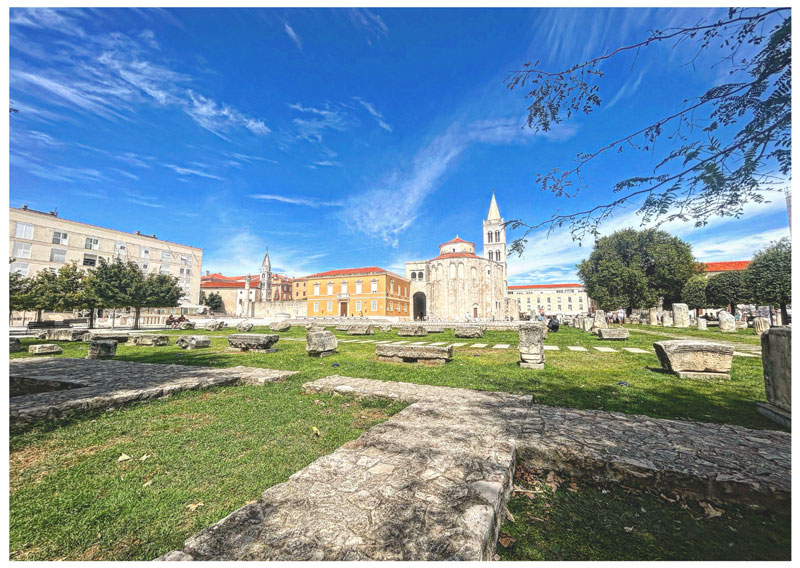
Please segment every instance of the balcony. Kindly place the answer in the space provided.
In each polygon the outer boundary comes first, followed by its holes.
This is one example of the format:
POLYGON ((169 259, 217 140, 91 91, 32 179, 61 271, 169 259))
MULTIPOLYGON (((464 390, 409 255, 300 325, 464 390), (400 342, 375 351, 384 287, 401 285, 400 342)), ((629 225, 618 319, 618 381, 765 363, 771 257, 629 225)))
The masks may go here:
POLYGON ((337 299, 340 300, 349 300, 350 298, 349 293, 340 293, 338 294, 337 295, 337 299))

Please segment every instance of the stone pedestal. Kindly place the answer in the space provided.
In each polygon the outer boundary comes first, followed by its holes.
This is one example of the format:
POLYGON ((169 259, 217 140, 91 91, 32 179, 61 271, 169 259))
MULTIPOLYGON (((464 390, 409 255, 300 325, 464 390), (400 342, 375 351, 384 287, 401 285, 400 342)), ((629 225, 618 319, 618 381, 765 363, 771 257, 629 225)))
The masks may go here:
POLYGON ((736 322, 735 317, 726 311, 723 310, 718 313, 719 327, 720 331, 728 333, 736 332, 736 322))
POLYGON ((414 325, 401 325, 398 331, 398 336, 411 337, 422 337, 427 336, 428 333, 425 327, 422 325, 412 324, 414 325))
POLYGON ((658 312, 657 308, 653 307, 655 308, 650 308, 648 311, 648 324, 653 326, 658 325, 658 312))
POLYGON ((681 378, 715 378, 730 379, 730 372, 733 356, 733 347, 707 341, 687 340, 670 340, 652 343, 663 369, 675 374, 681 378))
POLYGON ((112 359, 115 355, 118 342, 115 340, 107 340, 94 340, 90 342, 88 353, 86 359, 112 359))
MULTIPOLYGON (((274 322, 269 325, 270 331, 279 332, 285 332, 291 330, 291 323, 287 321, 282 321, 280 322, 274 322)), ((251 328, 252 330, 252 325, 251 328)))
POLYGON ((256 352, 267 353, 277 351, 271 348, 279 341, 279 335, 275 334, 232 334, 228 336, 229 347, 228 351, 245 352, 251 351, 256 352))
POLYGON ((687 303, 677 303, 672 305, 672 311, 674 327, 681 328, 686 328, 690 327, 689 311, 687 303))
POLYGON ((672 315, 668 312, 664 312, 662 315, 662 326, 667 327, 671 327, 673 326, 673 322, 672 315))
POLYGON ((210 347, 210 338, 203 335, 187 335, 181 336, 176 340, 176 346, 177 346, 183 349, 191 350, 201 348, 206 348, 210 347))
POLYGON ((768 403, 757 403, 757 411, 778 423, 790 427, 791 423, 791 329, 787 327, 774 327, 767 330, 761 335, 762 359, 764 374, 765 389, 768 403))
POLYGON ((83 341, 88 343, 94 340, 114 340, 120 343, 124 343, 129 342, 130 334, 126 332, 110 331, 90 331, 83 334, 83 341))
POLYGON ((757 335, 761 335, 767 331, 770 327, 769 319, 765 317, 756 317, 753 321, 753 326, 754 330, 757 335))
POLYGON ((39 344, 37 345, 31 345, 28 349, 29 353, 36 355, 52 355, 59 354, 63 353, 63 349, 59 345, 53 344, 39 344))
POLYGON ((132 344, 140 346, 165 346, 169 344, 170 340, 169 336, 162 334, 137 334, 132 336, 132 344))
POLYGON ((546 329, 546 326, 538 323, 526 323, 519 326, 519 347, 520 359, 519 364, 521 368, 539 370, 544 368, 545 362, 545 356, 543 342, 546 329))
POLYGON ((375 324, 351 324, 347 330, 348 335, 374 335, 375 329, 375 324))
POLYGON ((697 324, 697 329, 700 330, 707 330, 707 320, 704 318, 698 317, 696 322, 697 324))
POLYGON ((335 354, 338 345, 338 341, 332 332, 321 330, 323 331, 313 331, 306 334, 306 351, 309 357, 325 357, 335 354))
POLYGON ((457 338, 479 338, 483 337, 484 329, 480 327, 476 326, 456 326, 454 332, 454 336, 457 338))

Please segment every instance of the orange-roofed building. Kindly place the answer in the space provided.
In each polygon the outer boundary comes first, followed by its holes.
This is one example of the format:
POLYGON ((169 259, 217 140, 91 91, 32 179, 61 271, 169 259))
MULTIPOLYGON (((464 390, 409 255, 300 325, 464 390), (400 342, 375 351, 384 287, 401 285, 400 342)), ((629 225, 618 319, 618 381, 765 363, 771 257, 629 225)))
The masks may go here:
MULTIPOLYGON (((312 317, 349 317, 353 316, 378 319, 408 320, 410 316, 409 295, 409 279, 376 266, 359 268, 339 269, 314 274, 298 279, 306 296, 307 304, 307 316, 312 317)), ((299 294, 300 287, 295 287, 295 293, 299 294)))
POLYGON ((703 263, 705 266, 705 272, 707 276, 711 276, 725 272, 738 271, 742 271, 746 269, 750 262, 749 260, 744 260, 742 261, 709 262, 703 263))

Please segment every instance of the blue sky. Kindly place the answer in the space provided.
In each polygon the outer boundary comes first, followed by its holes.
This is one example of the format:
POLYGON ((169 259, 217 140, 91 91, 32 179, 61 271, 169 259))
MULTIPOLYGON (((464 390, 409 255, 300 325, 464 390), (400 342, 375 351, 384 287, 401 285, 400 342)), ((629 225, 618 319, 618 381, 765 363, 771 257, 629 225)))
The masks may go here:
MULTIPOLYGON (((267 245, 276 270, 297 276, 329 269, 376 265, 404 273, 404 262, 435 257, 438 245, 457 235, 478 242, 493 186, 504 218, 541 222, 557 209, 568 211, 609 200, 611 185, 620 179, 652 171, 654 157, 628 153, 610 157, 586 173, 589 188, 573 199, 557 198, 535 187, 535 174, 571 164, 577 152, 590 151, 677 108, 684 99, 726 79, 723 69, 711 67, 710 53, 694 67, 683 65, 694 54, 686 47, 659 47, 604 65, 603 108, 587 117, 579 116, 543 135, 522 129, 527 105, 522 92, 505 89, 505 74, 536 58, 554 71, 646 35, 649 29, 692 23, 714 15, 714 11, 679 9, 125 9, 12 10, 10 14, 10 95, 20 113, 11 117, 10 205, 58 211, 63 217, 204 247, 204 269, 231 274, 256 272, 267 245)), ((789 234, 784 196, 771 194, 771 203, 748 206, 745 219, 719 219, 698 230, 689 222, 665 227, 690 242, 699 261, 744 260, 771 241, 789 234)), ((575 264, 590 253, 591 241, 579 247, 566 230, 531 237, 525 256, 509 258, 509 284, 575 281, 575 264)), ((605 224, 602 232, 640 224, 632 207, 605 224)))

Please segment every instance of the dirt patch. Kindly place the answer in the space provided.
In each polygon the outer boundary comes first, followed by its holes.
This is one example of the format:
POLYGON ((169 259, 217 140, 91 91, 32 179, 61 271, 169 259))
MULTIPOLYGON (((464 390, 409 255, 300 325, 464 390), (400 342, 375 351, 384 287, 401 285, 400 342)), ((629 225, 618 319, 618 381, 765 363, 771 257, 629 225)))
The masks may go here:
POLYGON ((386 413, 381 409, 371 408, 373 409, 365 409, 360 411, 353 421, 354 426, 361 429, 365 429, 375 424, 375 423, 388 417, 386 413))

